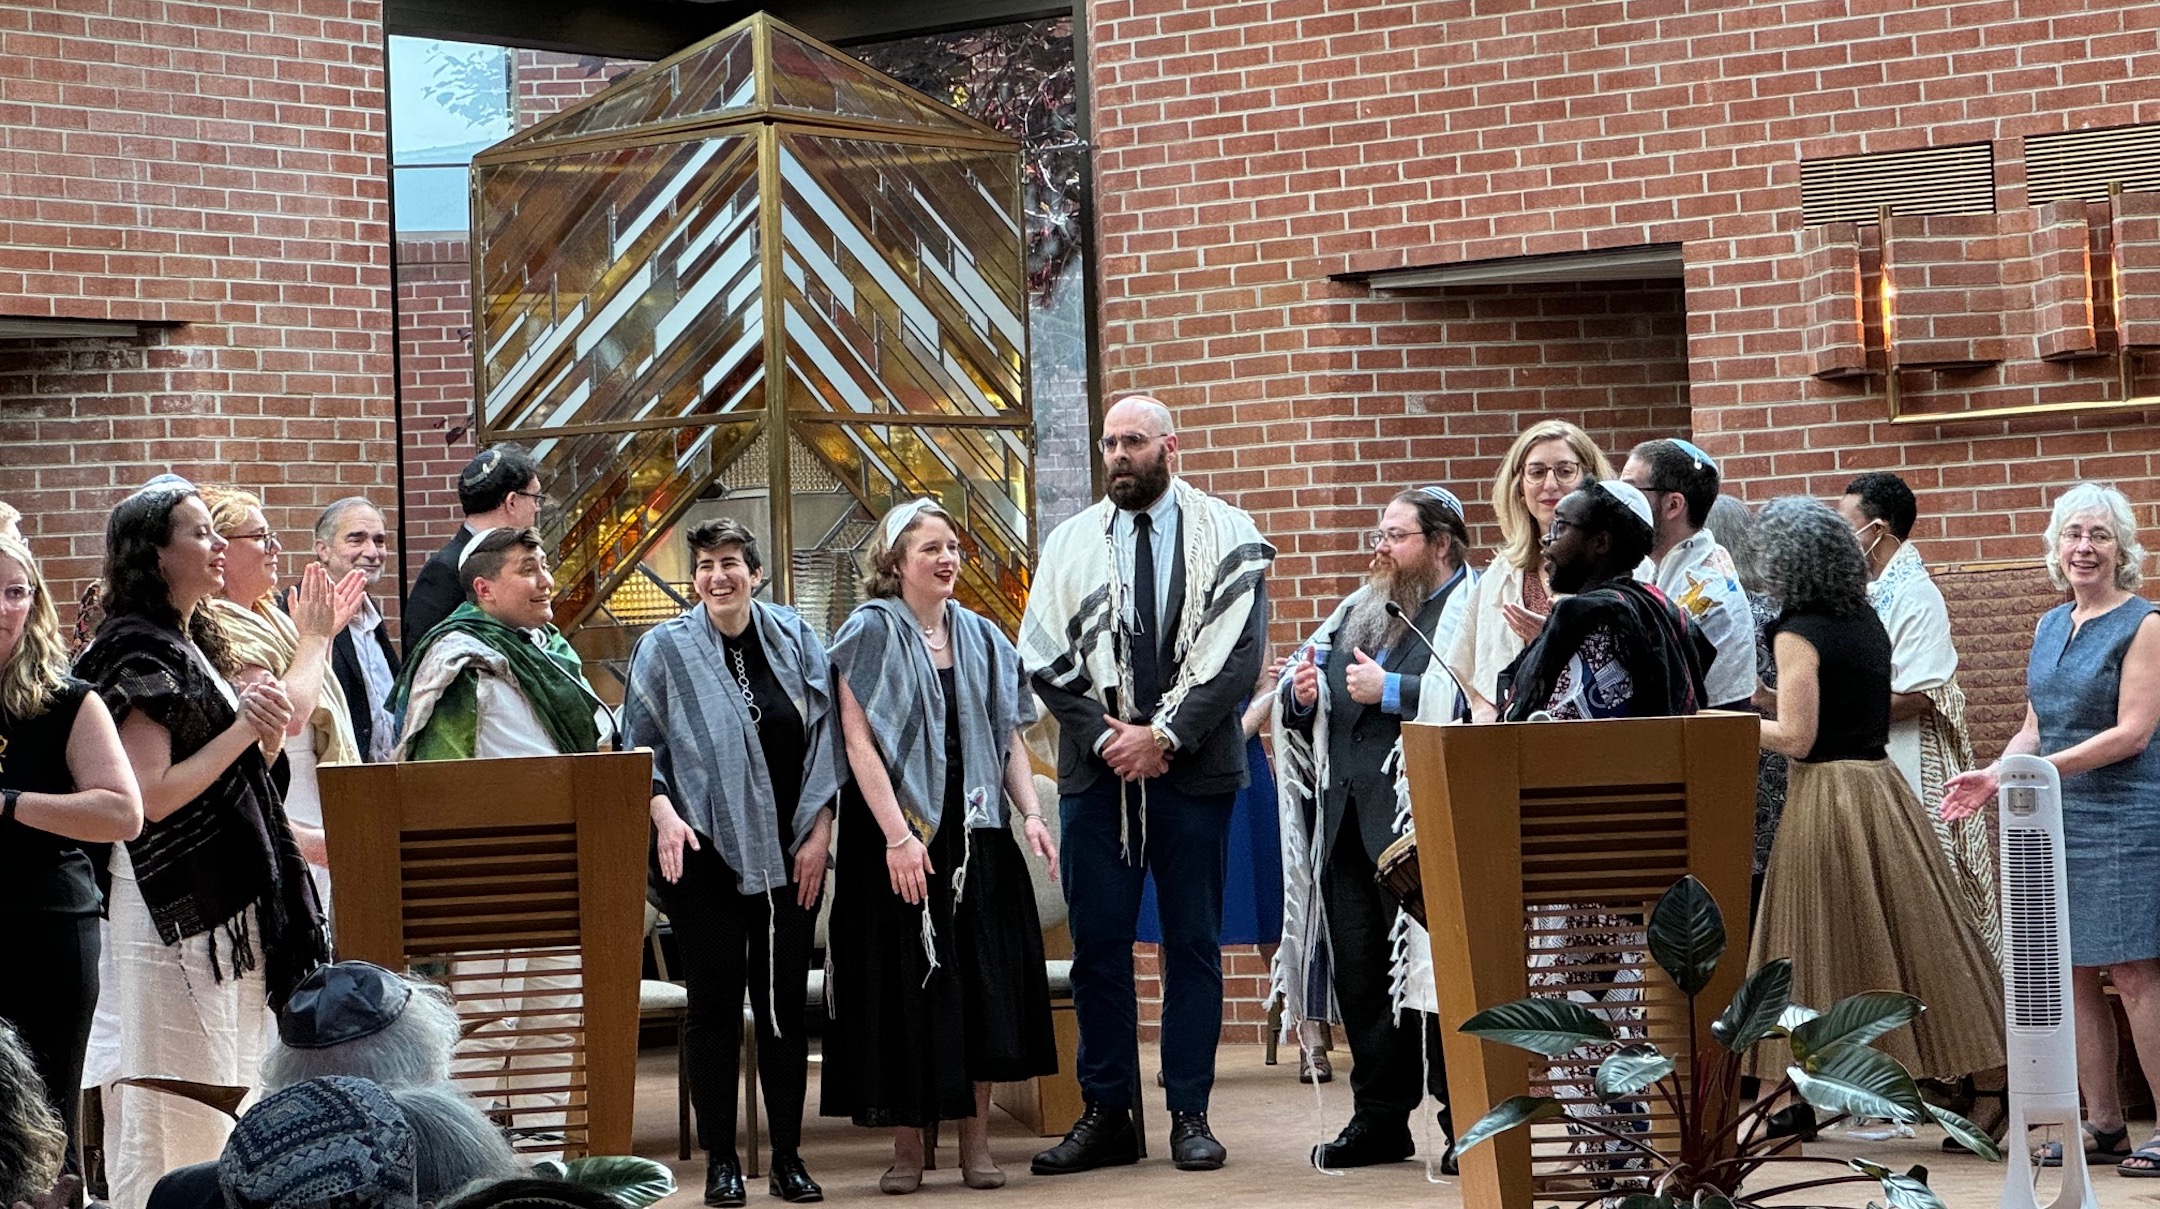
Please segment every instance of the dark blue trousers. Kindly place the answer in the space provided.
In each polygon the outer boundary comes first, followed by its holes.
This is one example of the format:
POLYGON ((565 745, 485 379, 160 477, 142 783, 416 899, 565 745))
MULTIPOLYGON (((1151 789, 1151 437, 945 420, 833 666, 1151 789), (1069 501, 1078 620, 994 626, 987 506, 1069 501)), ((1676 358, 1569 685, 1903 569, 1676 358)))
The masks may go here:
POLYGON ((1144 877, 1152 869, 1162 930, 1163 1019, 1161 1048, 1167 1107, 1173 1112, 1194 1113, 1207 1110, 1222 1019, 1221 931, 1223 882, 1233 793, 1194 795, 1180 793, 1160 779, 1146 783, 1147 808, 1143 846, 1139 784, 1125 785, 1114 776, 1104 776, 1082 793, 1061 796, 1063 881, 1074 948, 1072 979, 1079 1038, 1077 1077, 1086 1100, 1110 1109, 1130 1109, 1137 1086, 1137 1026, 1133 950, 1144 877), (1119 800, 1123 787, 1132 851, 1130 860, 1120 855, 1119 800))

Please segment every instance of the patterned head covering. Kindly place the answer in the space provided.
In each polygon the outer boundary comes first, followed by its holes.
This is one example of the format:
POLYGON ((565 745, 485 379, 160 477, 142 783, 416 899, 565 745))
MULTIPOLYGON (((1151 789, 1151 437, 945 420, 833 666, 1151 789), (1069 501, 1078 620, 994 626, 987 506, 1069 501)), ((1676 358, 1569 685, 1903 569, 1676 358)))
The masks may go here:
POLYGON ((1427 485, 1416 489, 1421 493, 1438 502, 1452 511, 1458 520, 1467 520, 1461 500, 1453 493, 1444 487, 1436 485, 1427 485))
POLYGON ((328 1076, 302 1082, 268 1096, 239 1120, 218 1163, 220 1184, 230 1209, 416 1209, 416 1141, 409 1124, 396 1103, 372 1081, 344 1076, 328 1076))
POLYGON ((890 508, 882 522, 882 533, 884 545, 889 549, 898 539, 915 517, 928 508, 937 507, 937 501, 924 497, 918 497, 890 508))

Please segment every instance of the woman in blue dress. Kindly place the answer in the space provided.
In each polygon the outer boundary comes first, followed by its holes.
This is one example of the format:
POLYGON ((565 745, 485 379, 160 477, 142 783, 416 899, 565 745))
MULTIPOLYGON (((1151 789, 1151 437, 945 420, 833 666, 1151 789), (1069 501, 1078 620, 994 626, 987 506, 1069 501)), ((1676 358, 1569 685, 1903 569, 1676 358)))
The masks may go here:
MULTIPOLYGON (((2004 754, 2039 754, 2060 772, 2068 880, 2077 890, 2069 904, 2079 1082, 2086 1110, 2084 1145, 2092 1163, 2118 1163, 2122 1176, 2160 1177, 2160 1134, 2131 1151, 2117 1080, 2116 1029, 2099 977, 2105 971, 2120 995, 2147 1084, 2160 1089, 2160 875, 2160 746, 2149 745, 2160 716, 2160 628, 2153 604, 2136 595, 2144 558, 2128 499, 2112 488, 2086 483, 2071 487, 2055 504, 2046 534, 2050 577, 2073 598, 2047 613, 2038 625, 2028 667, 2028 713, 2004 754)), ((1962 818, 1995 801, 1999 765, 1954 777, 1945 788, 1944 819, 1962 818)))

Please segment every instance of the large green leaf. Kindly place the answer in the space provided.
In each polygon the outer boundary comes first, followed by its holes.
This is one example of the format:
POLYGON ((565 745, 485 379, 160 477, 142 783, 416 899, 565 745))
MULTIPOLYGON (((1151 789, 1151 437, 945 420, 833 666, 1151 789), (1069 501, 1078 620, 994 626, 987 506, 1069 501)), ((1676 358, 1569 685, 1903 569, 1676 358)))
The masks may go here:
POLYGON ((1990 1161, 2001 1161, 2003 1156, 1991 1137, 1968 1120, 1951 1111, 1929 1104, 1928 1109, 1938 1124, 1942 1126, 1949 1135, 1970 1151, 1990 1161))
POLYGON ((1772 1035, 1789 1005, 1792 982, 1792 963, 1790 959, 1780 958, 1764 964, 1748 977, 1718 1020, 1710 1026, 1713 1037, 1730 1050, 1741 1051, 1772 1035))
POLYGON ((1661 1054, 1651 1045, 1634 1043, 1607 1056, 1597 1070, 1594 1080, 1595 1093, 1603 1100, 1610 1102, 1635 1094, 1675 1072, 1673 1060, 1661 1054))
POLYGON ((1509 1099, 1497 1106, 1460 1135, 1447 1153, 1458 1160, 1467 1150, 1496 1135, 1525 1124, 1564 1116, 1564 1107, 1556 1100, 1549 1097, 1517 1096, 1509 1099))
POLYGON ((1817 1017, 1790 1030, 1794 1057, 1805 1062, 1811 1053, 1825 1046, 1837 1043, 1865 1045, 1915 1018, 1926 1009, 1917 998, 1900 992, 1872 991, 1848 996, 1817 1017))
POLYGON ((1662 895, 1652 911, 1648 926, 1648 947, 1652 957, 1684 994, 1692 996, 1700 992, 1708 983, 1725 948, 1727 939, 1722 913, 1703 883, 1690 875, 1679 880, 1662 895))
POLYGON ((1821 1013, 1807 1005, 1790 1002, 1781 1015, 1775 1033, 1787 1035, 1804 1023, 1819 1017, 1821 1013))
POLYGON ((1859 1158, 1848 1159, 1848 1165, 1855 1170, 1878 1180, 1881 1184, 1887 1204, 1886 1209, 1947 1209, 1946 1205, 1924 1182, 1924 1168, 1915 1168, 1912 1173, 1898 1173, 1880 1164, 1859 1158))
POLYGON ((645 1209, 677 1191, 676 1182, 669 1168, 653 1159, 630 1156, 590 1156, 571 1160, 563 1166, 562 1178, 568 1182, 605 1192, 628 1209, 645 1209))
POLYGON ((1610 1026, 1576 1002, 1558 998, 1530 998, 1498 1006, 1475 1015, 1461 1026, 1460 1032, 1553 1057, 1563 1056, 1587 1044, 1614 1040, 1610 1026))
POLYGON ((1834 1041, 1811 1054, 1805 1065, 1787 1068, 1799 1095, 1817 1110, 1866 1118, 1879 1118, 1918 1124, 1929 1119, 1927 1109, 1910 1074, 1894 1058, 1861 1044, 1834 1041))

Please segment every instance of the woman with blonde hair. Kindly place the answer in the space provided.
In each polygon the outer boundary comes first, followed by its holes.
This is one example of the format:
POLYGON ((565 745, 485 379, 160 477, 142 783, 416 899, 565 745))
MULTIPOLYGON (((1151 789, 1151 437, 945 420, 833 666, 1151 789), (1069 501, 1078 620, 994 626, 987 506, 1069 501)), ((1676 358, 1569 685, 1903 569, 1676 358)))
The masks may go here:
POLYGON ((284 773, 282 786, 289 823, 325 906, 329 902, 328 864, 316 770, 319 765, 360 762, 350 715, 340 685, 329 672, 331 642, 359 611, 367 585, 364 571, 351 571, 334 588, 322 563, 308 561, 299 587, 288 593, 282 609, 277 594, 280 540, 268 523, 256 494, 228 487, 204 486, 201 492, 218 533, 227 541, 225 587, 208 602, 233 651, 236 687, 266 678, 284 682, 296 721, 272 774, 284 773))
POLYGON ((952 599, 963 557, 956 524, 936 502, 921 498, 897 505, 884 520, 864 603, 837 632, 831 651, 838 677, 843 739, 854 782, 842 791, 828 994, 839 1024, 827 1032, 821 1112, 894 1131, 894 1158, 878 1185, 892 1195, 916 1191, 924 1168, 923 1130, 943 1120, 959 1120, 962 1179, 970 1188, 996 1188, 1005 1182, 988 1149, 987 1120, 990 1085, 1055 1072, 1057 1065, 1039 920, 1028 866, 1012 834, 1011 813, 1018 812, 1028 842, 1057 878, 1057 849, 1038 806, 1029 758, 1018 728, 1033 720, 1033 699, 1018 653, 997 625, 952 599))
POLYGON ((1522 431, 1506 453, 1492 484, 1490 500, 1503 536, 1499 550, 1474 585, 1462 623, 1445 652, 1447 667, 1465 689, 1475 721, 1492 721, 1498 717, 1498 676, 1537 634, 1552 604, 1540 544, 1559 501, 1581 486, 1615 478, 1612 466, 1583 429, 1565 420, 1540 420, 1522 431))
POLYGON ((20 539, 0 535, 0 934, 5 934, 14 977, 0 981, 0 1019, 17 1030, 75 1153, 80 1078, 98 991, 99 914, 102 903, 92 854, 107 844, 134 838, 143 824, 140 796, 110 715, 90 684, 69 677, 55 609, 37 561, 20 539))

